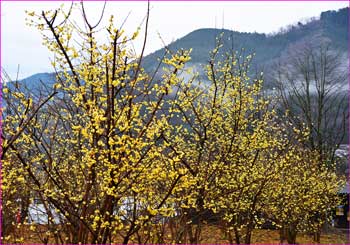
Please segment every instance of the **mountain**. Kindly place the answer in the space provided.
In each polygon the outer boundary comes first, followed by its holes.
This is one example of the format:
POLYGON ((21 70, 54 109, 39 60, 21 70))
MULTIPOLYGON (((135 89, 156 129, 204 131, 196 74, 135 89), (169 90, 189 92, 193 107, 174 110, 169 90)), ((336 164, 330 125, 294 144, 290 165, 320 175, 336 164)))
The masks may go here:
MULTIPOLYGON (((264 72, 265 88, 269 89, 273 87, 272 79, 271 75, 275 69, 276 61, 288 55, 288 51, 297 49, 298 45, 304 42, 317 42, 321 40, 327 40, 332 46, 334 50, 341 54, 342 62, 347 70, 349 31, 349 8, 344 8, 337 11, 327 11, 322 13, 318 18, 314 18, 302 23, 300 22, 281 29, 278 33, 272 34, 250 33, 233 31, 225 29, 213 29, 209 28, 196 30, 168 45, 168 49, 175 51, 181 49, 190 50, 192 47, 191 60, 187 65, 199 68, 208 63, 210 51, 214 49, 217 37, 222 34, 223 47, 220 52, 226 52, 232 50, 243 51, 242 57, 255 52, 253 60, 250 66, 251 75, 258 74, 262 71, 264 72)), ((19 81, 32 90, 40 90, 43 86, 40 81, 50 86, 55 82, 55 76, 53 73, 40 73, 19 81)), ((163 48, 143 58, 142 64, 146 71, 151 73, 155 70, 159 63, 158 59, 162 58, 165 52, 163 48)), ((347 94, 348 86, 345 80, 342 91, 347 94)), ((202 69, 195 69, 200 72, 202 80, 206 79, 202 69)), ((348 134, 347 134, 343 143, 348 143, 348 134)))
MULTIPOLYGON (((191 60, 188 66, 192 66, 199 67, 208 63, 209 57, 209 52, 214 49, 217 37, 222 34, 223 45, 222 52, 228 51, 232 48, 239 51, 244 48, 244 55, 255 53, 251 66, 251 70, 252 74, 262 71, 269 71, 272 67, 275 61, 279 58, 292 46, 299 42, 312 41, 315 37, 329 40, 335 49, 345 54, 348 50, 349 28, 349 8, 344 8, 337 11, 330 11, 322 12, 319 18, 310 19, 307 23, 298 23, 281 29, 279 33, 267 35, 268 34, 240 32, 223 29, 215 29, 209 28, 196 30, 179 39, 168 45, 168 48, 173 51, 181 49, 192 49, 191 60)), ((154 71, 159 63, 158 59, 163 57, 166 49, 162 48, 150 54, 143 59, 143 65, 148 72, 154 71)), ((24 79, 21 81, 30 87, 37 87, 39 80, 52 84, 55 78, 54 74, 46 73, 39 73, 24 79)))
POLYGON ((37 73, 20 81, 22 85, 27 87, 29 89, 40 89, 44 86, 43 83, 49 86, 49 87, 53 85, 54 84, 56 80, 56 76, 55 73, 37 73))
MULTIPOLYGON (((240 51, 244 48, 244 55, 255 53, 251 66, 251 72, 254 74, 261 71, 268 71, 274 61, 280 57, 293 45, 299 42, 311 41, 315 38, 328 40, 332 45, 333 48, 345 54, 348 48, 349 26, 349 8, 344 8, 337 11, 331 11, 323 12, 318 19, 314 18, 304 24, 300 22, 282 29, 279 33, 269 35, 257 33, 250 33, 233 31, 225 29, 213 29, 209 28, 196 30, 179 39, 168 45, 168 49, 175 51, 181 49, 187 50, 192 48, 191 59, 189 66, 200 66, 207 63, 209 59, 209 52, 214 49, 216 42, 215 40, 221 33, 223 45, 222 52, 226 52, 231 49, 240 51)), ((146 69, 150 72, 154 71, 159 58, 163 57, 166 49, 163 48, 145 57, 143 64, 146 69)))

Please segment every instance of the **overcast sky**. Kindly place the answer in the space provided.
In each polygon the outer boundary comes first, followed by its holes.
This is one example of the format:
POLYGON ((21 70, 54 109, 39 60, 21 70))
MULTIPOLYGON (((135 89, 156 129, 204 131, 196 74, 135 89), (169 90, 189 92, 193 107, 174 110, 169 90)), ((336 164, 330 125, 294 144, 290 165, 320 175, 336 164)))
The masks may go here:
MULTIPOLYGON (((215 2, 167 2, 151 1, 151 8, 149 38, 147 42, 146 54, 163 47, 161 39, 167 44, 199 28, 223 28, 237 31, 266 33, 277 32, 280 28, 311 17, 318 17, 322 11, 337 10, 349 5, 347 1, 299 2, 215 2)), ((60 2, 7 2, 1 2, 1 65, 10 76, 15 80, 18 66, 20 66, 19 73, 19 78, 23 78, 39 72, 48 72, 52 71, 49 60, 52 56, 41 43, 41 37, 38 31, 25 25, 25 10, 38 11, 59 7, 60 2)), ((118 26, 129 16, 124 27, 129 33, 135 30, 142 22, 146 14, 147 6, 147 1, 127 2, 116 2, 107 2, 105 17, 106 21, 112 13, 118 26)), ((88 2, 86 6, 90 20, 97 19, 104 2, 88 2)), ((141 41, 134 44, 136 51, 141 49, 141 41)), ((66 8, 71 4, 67 1, 66 8)))

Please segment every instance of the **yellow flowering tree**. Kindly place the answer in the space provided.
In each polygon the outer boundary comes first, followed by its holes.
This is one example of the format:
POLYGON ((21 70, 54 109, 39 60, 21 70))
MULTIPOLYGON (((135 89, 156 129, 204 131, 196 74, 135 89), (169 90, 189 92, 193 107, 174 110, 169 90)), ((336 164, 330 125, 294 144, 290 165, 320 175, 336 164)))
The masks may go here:
POLYGON ((163 135, 173 159, 177 161, 189 178, 187 190, 183 193, 187 198, 179 199, 176 205, 181 218, 177 219, 176 232, 172 233, 174 242, 185 242, 196 243, 200 242, 202 227, 212 217, 223 221, 226 225, 225 230, 230 231, 234 229, 240 230, 235 241, 239 243, 244 238, 246 243, 250 243, 251 232, 255 226, 255 217, 262 201, 263 191, 268 187, 269 177, 277 172, 276 162, 279 156, 275 148, 282 147, 282 140, 277 138, 278 125, 274 122, 275 112, 269 105, 270 101, 261 96, 262 81, 249 78, 247 74, 251 57, 242 58, 232 53, 226 53, 223 57, 219 57, 220 41, 219 36, 217 48, 211 53, 210 61, 206 68, 208 82, 201 82, 195 74, 190 81, 177 83, 175 99, 171 101, 169 107, 171 127, 163 135))
MULTIPOLYGON (((339 199, 337 193, 340 187, 344 182, 331 170, 323 165, 320 165, 320 157, 317 152, 313 152, 299 145, 294 145, 289 147, 281 160, 282 167, 279 172, 273 183, 274 190, 271 194, 267 212, 272 221, 281 229, 280 238, 282 244, 285 239, 291 244, 295 244, 298 232, 314 232, 316 236, 325 222, 331 218, 333 208, 338 204, 339 199)), ((316 238, 320 243, 320 237, 316 238)))
MULTIPOLYGON (((120 27, 116 29, 112 15, 106 28, 100 28, 100 22, 90 23, 82 3, 82 26, 71 17, 79 6, 73 4, 67 13, 61 9, 39 13, 27 13, 35 19, 29 22, 42 32, 44 43, 55 56, 52 64, 56 70, 56 82, 37 98, 16 87, 4 87, 5 98, 2 157, 3 165, 3 196, 5 216, 13 218, 19 205, 15 200, 27 203, 20 205, 27 208, 38 199, 45 218, 43 227, 33 224, 29 227, 43 242, 104 244, 109 243, 200 243, 204 226, 209 222, 217 222, 230 243, 251 243, 252 231, 271 219, 278 227, 289 230, 288 242, 296 242, 296 232, 321 227, 323 218, 336 201, 337 179, 330 169, 321 168, 317 163, 319 156, 302 148, 303 139, 308 136, 308 129, 294 129, 275 113, 276 98, 263 96, 261 79, 251 79, 248 74, 251 56, 243 57, 233 52, 221 53, 221 36, 216 47, 211 53, 208 65, 204 67, 208 80, 202 81, 199 75, 185 70, 186 62, 190 60, 190 51, 169 52, 162 61, 164 69, 161 76, 146 73, 142 67, 144 46, 139 56, 130 50, 130 44, 138 35, 139 29, 129 38, 120 27), (98 37, 102 31, 108 39, 102 43, 98 37), (180 72, 189 72, 190 79, 184 79, 180 72)), ((5 233, 6 241, 20 243, 23 239, 9 229, 5 233)), ((147 12, 144 44, 146 44, 149 13, 147 12)))
MULTIPOLYGON (((127 45, 138 36, 138 31, 130 37, 125 36, 122 30, 115 27, 112 15, 107 27, 103 29, 108 35, 108 42, 99 44, 96 37, 98 25, 91 25, 82 7, 85 30, 71 19, 71 13, 77 9, 74 4, 67 14, 61 9, 39 13, 28 13, 37 20, 29 23, 35 26, 43 33, 44 43, 56 56, 52 63, 57 71, 57 81, 53 89, 59 91, 54 101, 36 116, 35 123, 16 141, 11 152, 4 161, 16 158, 27 171, 28 186, 31 190, 31 195, 42 200, 48 214, 47 239, 54 237, 58 243, 103 243, 112 242, 117 237, 121 237, 123 243, 134 241, 141 231, 153 239, 152 230, 142 230, 157 217, 173 216, 172 193, 179 190, 184 173, 174 168, 164 155, 165 146, 160 143, 163 128, 166 128, 167 120, 160 114, 165 98, 170 91, 177 73, 189 58, 183 55, 168 60, 178 65, 166 74, 162 81, 154 81, 141 67, 143 51, 140 56, 135 55, 127 45), (57 227, 57 221, 65 225, 57 227), (74 44, 78 40, 79 45, 74 44)), ((9 121, 17 122, 16 119, 8 117, 9 121)), ((9 178, 14 172, 4 174, 9 178)), ((148 17, 147 13, 146 28, 147 32, 148 17)))
MULTIPOLYGON (((2 95, 3 107, 1 110, 2 122, 2 131, 1 135, 2 139, 1 157, 2 165, 2 206, 3 218, 2 222, 3 234, 6 235, 15 228, 17 222, 16 218, 20 213, 20 220, 24 222, 26 221, 22 218, 28 215, 28 209, 31 201, 30 198, 31 189, 29 185, 29 180, 28 175, 31 171, 20 162, 25 158, 30 158, 32 142, 30 135, 31 129, 35 128, 38 116, 44 109, 49 102, 58 92, 54 90, 47 93, 45 91, 35 94, 25 85, 13 80, 9 77, 3 81, 2 95)), ((20 236, 15 234, 16 241, 20 241, 20 236)))

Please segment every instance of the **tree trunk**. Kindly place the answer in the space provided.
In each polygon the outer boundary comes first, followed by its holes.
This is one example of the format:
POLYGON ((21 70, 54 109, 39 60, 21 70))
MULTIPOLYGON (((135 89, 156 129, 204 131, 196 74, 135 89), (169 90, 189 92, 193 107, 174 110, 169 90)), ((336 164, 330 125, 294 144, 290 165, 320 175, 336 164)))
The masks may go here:
POLYGON ((236 244, 240 244, 240 234, 237 228, 238 227, 234 227, 235 236, 236 244))
POLYGON ((234 242, 233 237, 231 231, 227 231, 229 232, 225 233, 225 237, 227 233, 227 237, 228 239, 230 244, 233 244, 234 242))
POLYGON ((283 243, 286 239, 286 230, 284 225, 281 226, 283 227, 281 227, 279 232, 280 238, 280 243, 283 244, 283 243))
POLYGON ((202 226, 202 222, 201 219, 197 225, 196 229, 195 234, 196 243, 199 244, 201 239, 200 240, 201 236, 202 228, 203 224, 202 226))
POLYGON ((251 242, 251 233, 253 232, 249 231, 248 231, 245 237, 245 244, 250 244, 251 242))
POLYGON ((321 221, 323 217, 319 214, 321 213, 317 213, 315 216, 316 227, 316 231, 314 233, 314 240, 316 243, 320 243, 320 239, 322 227, 322 223, 324 222, 321 222, 321 221))
POLYGON ((317 225, 317 229, 314 233, 314 242, 319 243, 320 243, 321 231, 322 228, 321 225, 317 225))
POLYGON ((124 237, 122 245, 123 244, 128 244, 130 237, 129 235, 128 235, 124 237))
POLYGON ((27 195, 21 198, 21 222, 24 222, 28 216, 29 211, 30 199, 29 195, 27 195))
POLYGON ((287 242, 290 244, 296 244, 296 239, 297 233, 296 226, 295 224, 291 224, 288 226, 287 235, 287 242))
POLYGON ((252 214, 248 214, 248 222, 247 226, 245 230, 246 230, 245 239, 245 244, 250 244, 251 242, 251 235, 254 228, 254 220, 252 214))
POLYGON ((187 228, 189 237, 189 243, 192 244, 196 244, 195 234, 194 236, 193 232, 194 234, 193 230, 194 226, 193 228, 194 225, 192 223, 188 225, 188 230, 187 228))

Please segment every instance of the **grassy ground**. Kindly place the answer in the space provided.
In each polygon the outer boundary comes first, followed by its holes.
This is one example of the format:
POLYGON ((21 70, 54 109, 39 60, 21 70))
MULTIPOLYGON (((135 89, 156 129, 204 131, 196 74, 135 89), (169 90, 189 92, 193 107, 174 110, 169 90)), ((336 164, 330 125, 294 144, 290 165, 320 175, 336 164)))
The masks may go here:
MULTIPOLYGON (((256 229, 253 233, 252 238, 252 243, 257 244, 279 244, 279 230, 256 229)), ((321 244, 348 244, 350 243, 347 237, 347 232, 334 229, 327 233, 323 233, 321 236, 321 244)), ((222 234, 220 232, 216 232, 214 228, 206 228, 203 233, 203 239, 202 243, 213 244, 227 244, 228 240, 224 239, 222 234)), ((313 235, 299 234, 297 237, 297 243, 302 244, 316 244, 313 240, 313 235)))
MULTIPOLYGON (((253 233, 252 239, 252 243, 257 244, 279 244, 279 231, 277 230, 256 229, 253 233)), ((201 244, 228 244, 229 242, 223 235, 219 229, 213 226, 206 226, 203 231, 201 244)), ((333 229, 326 233, 324 231, 321 237, 321 244, 349 244, 348 233, 346 230, 333 229)), ((24 240, 19 243, 26 244, 42 244, 43 242, 38 236, 38 235, 29 230, 27 226, 23 226, 19 229, 15 229, 14 234, 18 237, 24 237, 24 240)), ((314 244, 312 235, 300 234, 297 237, 297 244, 314 244)), ((14 240, 4 240, 3 243, 14 243, 14 240)), ((53 239, 49 239, 48 243, 56 243, 53 239)))

